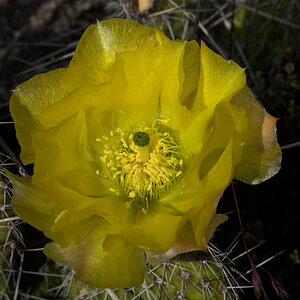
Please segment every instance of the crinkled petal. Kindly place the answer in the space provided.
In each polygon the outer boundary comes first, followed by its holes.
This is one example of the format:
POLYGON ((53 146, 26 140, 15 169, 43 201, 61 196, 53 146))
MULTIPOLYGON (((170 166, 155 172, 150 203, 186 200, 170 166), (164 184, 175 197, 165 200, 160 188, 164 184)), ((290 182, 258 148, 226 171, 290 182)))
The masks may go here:
POLYGON ((164 57, 161 47, 155 47, 149 48, 145 46, 140 48, 134 52, 130 52, 119 54, 116 58, 114 74, 110 83, 113 88, 111 95, 114 101, 112 109, 121 113, 119 116, 119 125, 122 129, 126 128, 132 129, 133 125, 145 123, 151 126, 154 120, 158 117, 159 107, 159 98, 166 74, 164 57))
POLYGON ((227 61, 212 51, 202 42, 200 52, 195 44, 181 44, 181 47, 177 46, 170 41, 169 42, 175 50, 174 54, 167 57, 166 60, 173 68, 168 68, 168 76, 170 84, 164 84, 161 96, 161 114, 163 118, 170 119, 170 126, 179 132, 182 148, 186 155, 190 156, 194 155, 200 151, 204 143, 208 130, 209 123, 213 116, 215 108, 221 102, 228 101, 244 87, 246 82, 244 70, 232 61, 227 61), (189 53, 193 53, 198 61, 197 55, 200 55, 200 75, 196 68, 185 69, 185 61, 189 66, 190 57, 189 53), (182 106, 182 100, 179 95, 184 95, 186 104, 182 106), (190 73, 186 72, 191 69, 190 73), (186 77, 186 85, 184 80, 186 77))
POLYGON ((198 86, 199 74, 199 70, 200 66, 192 67, 192 60, 191 56, 195 55, 195 61, 200 60, 200 53, 199 46, 194 42, 177 42, 171 41, 164 36, 158 34, 161 40, 165 54, 166 68, 168 75, 163 85, 160 97, 161 119, 170 121, 166 124, 178 133, 183 152, 187 155, 191 155, 198 152, 202 145, 202 137, 205 133, 205 129, 211 113, 207 113, 205 110, 200 113, 191 109, 198 86), (197 139, 197 143, 193 142, 197 139))
POLYGON ((105 180, 96 175, 96 170, 92 168, 89 162, 89 154, 87 146, 87 132, 84 112, 80 111, 56 127, 46 131, 40 131, 33 134, 33 143, 36 154, 36 160, 33 178, 33 183, 46 189, 54 176, 65 186, 86 195, 101 196, 108 194, 108 189, 105 180))
POLYGON ((93 106, 100 106, 104 111, 112 107, 113 96, 111 97, 112 86, 107 84, 106 84, 92 88, 89 84, 79 88, 68 95, 61 101, 59 101, 49 106, 42 111, 39 116, 40 122, 47 130, 58 125, 63 121, 70 117, 79 111, 84 111, 84 110, 93 106), (112 101, 107 101, 108 98, 112 101))
POLYGON ((191 220, 195 237, 196 243, 201 250, 206 250, 206 247, 217 227, 229 218, 225 215, 215 213, 215 207, 207 205, 209 206, 205 206, 194 215, 191 220))
POLYGON ((66 69, 58 69, 53 71, 35 76, 32 79, 25 82, 16 88, 10 100, 10 110, 11 114, 14 119, 17 137, 22 149, 21 154, 21 158, 24 164, 34 163, 34 149, 32 146, 32 142, 31 133, 42 128, 39 118, 40 112, 46 107, 60 100, 66 96, 67 92, 61 88, 60 81, 66 69))
POLYGON ((228 220, 228 216, 223 214, 215 214, 213 218, 210 221, 204 232, 204 236, 203 240, 205 247, 209 241, 213 236, 218 226, 228 220))
POLYGON ((180 100, 183 105, 187 106, 188 109, 192 109, 197 91, 200 72, 200 48, 196 41, 192 41, 185 44, 185 51, 183 59, 184 76, 184 80, 182 85, 182 89, 180 97, 180 100))
MULTIPOLYGON (((158 117, 160 92, 166 75, 163 52, 160 46, 150 48, 146 45, 140 47, 135 51, 117 54, 115 60, 114 70, 109 83, 97 87, 85 86, 77 89, 62 101, 53 105, 42 112, 41 117, 41 122, 47 129, 57 125, 80 109, 86 111, 91 111, 91 109, 96 109, 107 114, 113 113, 116 118, 112 119, 116 128, 119 127, 132 130, 132 127, 143 122, 151 126, 154 120, 158 117)), ((100 127, 98 131, 103 131, 100 127)), ((96 128, 95 125, 90 127, 96 128)))
POLYGON ((98 223, 98 217, 94 215, 94 216, 86 218, 82 218, 84 213, 76 211, 71 210, 67 210, 62 212, 57 216, 53 222, 52 226, 47 229, 47 231, 44 231, 45 235, 51 239, 56 243, 62 247, 68 247, 77 244, 81 240, 86 237, 89 233, 98 223), (69 222, 66 220, 69 219, 69 222))
POLYGON ((99 219, 97 224, 87 236, 77 244, 66 248, 63 248, 54 243, 47 244, 44 250, 45 254, 56 261, 67 265, 75 269, 77 278, 93 287, 102 288, 121 288, 137 286, 143 282, 145 269, 144 259, 144 255, 143 251, 132 245, 122 240, 115 237, 115 246, 109 251, 103 249, 103 243, 107 235, 115 233, 114 228, 103 220, 99 219))
POLYGON ((247 129, 242 138, 242 155, 240 161, 235 168, 234 177, 248 184, 257 184, 272 177, 280 170, 281 160, 281 151, 276 138, 276 123, 277 119, 268 114, 262 106, 257 102, 248 88, 246 88, 232 99, 232 103, 245 111, 247 118, 247 129))
POLYGON ((176 129, 180 127, 178 118, 180 115, 181 109, 183 106, 180 100, 180 96, 182 91, 182 85, 184 81, 184 72, 183 59, 185 52, 185 48, 186 42, 180 41, 172 41, 167 38, 161 31, 157 31, 157 36, 163 49, 165 61, 165 66, 167 74, 168 75, 165 79, 161 92, 160 100, 161 104, 161 115, 163 119, 170 119, 172 124, 176 129))
POLYGON ((152 211, 144 214, 140 211, 138 215, 135 223, 131 226, 124 232, 119 235, 122 238, 132 243, 141 248, 146 249, 151 251, 164 252, 168 250, 175 242, 177 233, 182 217, 174 214, 172 211, 162 206, 158 206, 152 211))
POLYGON ((197 91, 193 104, 190 117, 189 126, 186 126, 186 131, 183 133, 185 138, 184 142, 188 147, 188 153, 194 154, 200 151, 205 142, 206 135, 209 130, 209 123, 213 116, 214 111, 218 104, 223 102, 228 101, 242 89, 244 88, 246 81, 244 70, 232 61, 227 61, 217 54, 208 48, 204 42, 201 42, 200 59, 200 72, 197 91))
POLYGON ((243 69, 234 62, 232 61, 227 61, 219 55, 209 49, 203 41, 201 43, 201 51, 200 68, 199 85, 197 94, 193 108, 194 110, 202 109, 203 105, 212 112, 217 104, 222 101, 231 99, 236 94, 245 87, 246 81, 246 77, 243 69))
POLYGON ((190 168, 187 172, 184 179, 189 185, 195 188, 199 188, 203 189, 204 194, 213 195, 217 196, 223 192, 232 179, 234 166, 233 138, 231 138, 223 151, 221 155, 214 165, 206 175, 201 179, 199 175, 200 169, 195 169, 192 163, 190 168), (197 173, 193 172, 199 172, 197 173))
POLYGON ((247 117, 244 110, 228 102, 221 102, 216 106, 213 118, 207 128, 207 134, 204 140, 204 145, 201 151, 191 162, 185 178, 192 187, 196 181, 193 182, 193 176, 198 177, 201 181, 210 171, 218 161, 231 139, 233 144, 232 151, 232 163, 234 164, 238 163, 241 157, 241 144, 242 137, 245 133, 247 126, 247 117))
MULTIPOLYGON (((62 218, 63 212, 58 217, 57 212, 58 208, 55 204, 55 200, 59 200, 56 203, 68 201, 68 198, 62 198, 56 199, 52 197, 53 202, 44 201, 47 197, 41 189, 35 185, 31 183, 31 177, 18 177, 7 171, 6 172, 13 184, 13 190, 12 205, 18 216, 31 225, 44 232, 46 236, 54 240, 64 246, 70 245, 76 243, 81 239, 88 234, 88 232, 95 226, 95 219, 94 217, 87 218, 87 216, 75 219, 71 219, 69 213, 68 220, 65 219, 63 228, 56 226, 58 222, 61 226, 61 222, 57 221, 62 218)), ((70 209, 73 208, 71 204, 70 209)), ((72 200, 76 200, 73 197, 72 200)), ((93 216, 93 214, 88 215, 93 216)))
POLYGON ((191 124, 186 136, 188 140, 187 143, 190 147, 190 153, 196 153, 205 142, 206 135, 209 130, 209 125, 218 104, 228 101, 242 89, 243 89, 246 83, 246 77, 243 69, 234 62, 232 61, 227 61, 207 47, 203 40, 201 43, 200 58, 200 72, 197 92, 192 109, 196 116, 191 124), (191 143, 191 141, 202 141, 198 143, 191 143))
MULTIPOLYGON (((68 219, 64 224, 64 228, 58 228, 54 226, 58 223, 58 219, 62 217, 62 213, 59 217, 55 212, 59 209, 54 204, 56 202, 43 201, 47 197, 41 189, 35 185, 31 183, 31 177, 18 177, 7 171, 6 172, 13 184, 13 190, 12 205, 16 213, 25 221, 31 225, 44 232, 47 237, 54 239, 62 245, 70 245, 75 243, 87 235, 89 231, 95 226, 95 220, 93 217, 89 218, 68 219)), ((69 200, 65 198, 59 198, 57 202, 69 200)), ((52 200, 56 200, 53 197, 52 200)))
POLYGON ((88 84, 94 86, 99 85, 110 80, 112 74, 116 56, 117 53, 123 53, 137 50, 140 47, 146 47, 150 49, 157 44, 155 30, 153 29, 128 20, 114 19, 99 22, 95 25, 90 26, 85 32, 81 38, 73 57, 62 82, 62 86, 70 92, 81 86, 88 84))
POLYGON ((245 113, 242 109, 227 102, 223 103, 219 103, 216 108, 213 119, 207 129, 208 133, 203 147, 200 153, 191 163, 189 173, 192 168, 198 173, 200 180, 205 177, 221 156, 231 138, 233 142, 233 163, 235 164, 241 159, 241 141, 242 137, 245 133, 247 126, 247 117, 245 113))
POLYGON ((13 186, 13 190, 12 205, 14 209, 18 216, 28 223, 37 228, 46 232, 53 221, 52 212, 53 207, 53 203, 46 203, 44 200, 44 195, 40 188, 32 184, 31 177, 19 177, 13 174, 6 170, 5 172, 9 177, 12 182, 13 186))
POLYGON ((208 242, 212 237, 217 227, 228 219, 227 215, 217 214, 212 218, 204 218, 210 222, 208 224, 201 219, 203 217, 198 213, 193 219, 193 225, 190 219, 181 229, 177 237, 176 242, 171 248, 167 251, 163 253, 155 252, 147 252, 147 256, 146 260, 151 264, 156 265, 164 261, 171 259, 177 255, 183 253, 189 252, 197 250, 206 250, 206 246, 208 242), (193 226, 198 230, 194 232, 193 226), (196 220, 197 215, 200 219, 196 220), (201 230, 201 223, 203 228, 201 230))
POLYGON ((196 159, 191 163, 189 168, 186 172, 181 183, 170 193, 160 200, 163 205, 171 207, 180 213, 186 213, 192 209, 200 210, 203 206, 208 205, 212 206, 216 208, 219 199, 222 194, 232 179, 234 170, 233 138, 231 138, 225 148, 221 152, 221 154, 209 171, 204 177, 200 178, 199 174, 200 170, 201 160, 196 159))
POLYGON ((122 226, 126 226, 128 217, 130 211, 126 207, 123 199, 114 194, 104 197, 97 197, 84 195, 62 186, 58 181, 54 180, 49 195, 45 195, 54 202, 54 206, 53 213, 56 217, 53 222, 51 229, 51 238, 62 247, 65 247, 75 243, 79 240, 79 236, 84 237, 84 231, 88 232, 94 225, 95 221, 95 217, 101 217, 117 228, 121 228, 122 226), (69 234, 67 238, 64 236, 69 234), (75 235, 74 232, 78 232, 75 235))

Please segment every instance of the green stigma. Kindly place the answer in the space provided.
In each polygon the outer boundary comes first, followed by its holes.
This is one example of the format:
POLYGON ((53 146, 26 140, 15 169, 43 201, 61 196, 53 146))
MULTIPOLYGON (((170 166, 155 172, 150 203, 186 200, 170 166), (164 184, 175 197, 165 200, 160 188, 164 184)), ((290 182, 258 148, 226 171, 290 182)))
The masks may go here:
POLYGON ((150 138, 148 134, 144 132, 136 132, 133 137, 133 140, 134 144, 140 147, 146 147, 150 142, 150 138))

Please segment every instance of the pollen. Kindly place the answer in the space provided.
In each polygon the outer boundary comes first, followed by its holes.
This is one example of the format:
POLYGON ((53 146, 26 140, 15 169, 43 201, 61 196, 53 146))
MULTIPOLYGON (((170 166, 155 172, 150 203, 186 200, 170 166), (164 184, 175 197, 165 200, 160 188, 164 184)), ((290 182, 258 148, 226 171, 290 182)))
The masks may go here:
POLYGON ((135 197, 135 193, 136 192, 132 191, 129 193, 129 197, 134 198, 135 197))
POLYGON ((104 164, 107 169, 111 183, 110 191, 119 193, 125 197, 125 203, 127 208, 132 206, 141 208, 144 213, 147 213, 152 204, 160 199, 183 175, 183 161, 179 145, 168 130, 161 130, 154 125, 153 127, 141 126, 137 126, 137 131, 128 132, 124 132, 119 128, 109 133, 109 138, 103 137, 104 149, 102 154, 99 158, 104 164))

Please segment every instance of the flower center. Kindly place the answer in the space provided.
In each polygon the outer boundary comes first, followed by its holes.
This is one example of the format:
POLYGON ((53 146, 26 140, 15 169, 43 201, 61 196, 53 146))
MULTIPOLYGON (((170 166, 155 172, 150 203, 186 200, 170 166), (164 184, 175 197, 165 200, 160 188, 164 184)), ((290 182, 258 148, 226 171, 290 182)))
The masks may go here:
POLYGON ((105 140, 103 155, 99 156, 101 160, 105 165, 112 182, 112 186, 111 191, 125 196, 126 202, 126 207, 134 206, 143 209, 145 214, 148 210, 150 205, 166 193, 170 188, 183 174, 183 162, 178 144, 174 140, 168 131, 161 131, 154 127, 139 126, 137 131, 130 133, 123 133, 120 128, 110 132, 110 137, 103 136, 103 139, 96 139, 99 141, 105 140))

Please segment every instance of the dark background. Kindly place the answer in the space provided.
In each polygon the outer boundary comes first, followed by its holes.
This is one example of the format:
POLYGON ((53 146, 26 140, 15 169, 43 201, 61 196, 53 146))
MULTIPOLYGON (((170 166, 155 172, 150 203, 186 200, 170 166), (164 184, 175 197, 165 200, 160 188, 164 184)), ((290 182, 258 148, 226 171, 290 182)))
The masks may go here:
MULTIPOLYGON (((288 145, 300 141, 299 72, 300 49, 299 31, 300 8, 295 1, 261 1, 261 7, 257 7, 257 1, 242 1, 257 13, 242 8, 234 13, 234 30, 227 30, 222 22, 214 23, 220 16, 207 23, 208 35, 191 22, 186 37, 190 39, 204 39, 210 48, 217 50, 211 39, 217 41, 221 49, 241 65, 247 68, 248 84, 269 112, 278 118, 278 138, 280 145, 288 145), (258 14, 257 9, 272 16, 265 17, 258 14), (247 65, 238 48, 242 49, 247 65), (277 21, 274 17, 287 22, 277 21)), ((149 14, 139 14, 131 10, 128 1, 70 0, 45 1, 37 0, 0 0, 0 122, 12 121, 9 114, 8 104, 11 92, 16 86, 36 74, 48 71, 68 64, 78 40, 86 27, 98 20, 113 17, 126 17, 120 3, 129 9, 129 17, 143 23, 152 23, 149 14)), ((272 277, 280 282, 293 299, 300 299, 300 261, 290 256, 296 249, 300 250, 299 237, 299 150, 299 146, 283 150, 282 170, 275 177, 257 186, 251 186, 238 182, 233 183, 244 228, 243 233, 249 248, 262 244, 250 253, 255 265, 271 257, 276 256, 263 266, 271 275, 259 267, 258 271, 270 299, 278 299, 271 284, 272 277)), ((229 187, 220 202, 219 212, 227 213, 231 219, 220 227, 213 242, 224 251, 240 232, 240 228, 231 187, 229 187)), ((187 1, 186 11, 192 11, 197 7, 201 10, 194 17, 204 22, 227 1, 187 1)), ((13 124, 0 124, 0 135, 4 141, 1 146, 4 153, 18 155, 20 150, 15 135, 13 124)), ((43 235, 27 225, 22 230, 26 245, 41 247, 47 242, 43 235)), ((37 270, 46 258, 40 253, 25 253, 25 269, 37 270)), ((170 16, 163 15, 156 20, 164 24, 163 29, 172 37, 165 18, 169 18, 175 37, 181 37, 182 25, 170 16)), ((236 261, 236 268, 243 272, 251 268, 249 261, 245 257, 236 261)), ((245 250, 241 237, 239 242, 230 255, 234 257, 245 250)), ((156 1, 152 13, 168 8, 166 1, 156 1)), ((21 284, 23 288, 34 280, 29 276, 23 276, 21 284)), ((242 299, 255 299, 253 290, 246 290, 242 299)), ((223 13, 229 13, 235 9, 231 4, 223 13)), ((183 16, 181 11, 176 17, 183 16)), ((233 20, 228 16, 229 23, 233 20)))

